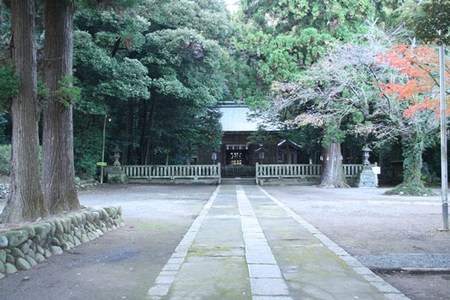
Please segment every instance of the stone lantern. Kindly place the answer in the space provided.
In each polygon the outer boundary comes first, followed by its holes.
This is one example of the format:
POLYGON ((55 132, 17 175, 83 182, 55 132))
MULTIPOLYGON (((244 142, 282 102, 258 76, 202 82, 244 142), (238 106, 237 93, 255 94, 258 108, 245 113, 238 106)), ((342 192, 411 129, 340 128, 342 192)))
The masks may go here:
POLYGON ((216 165, 217 157, 217 152, 215 151, 214 150, 211 154, 211 159, 214 165, 215 163, 216 165))
POLYGON ((119 160, 120 158, 120 154, 121 150, 120 150, 117 145, 113 150, 113 156, 114 160, 113 165, 117 167, 120 166, 121 166, 121 164, 119 160))
POLYGON ((363 156, 363 168, 359 175, 358 176, 357 180, 356 185, 361 188, 364 187, 377 187, 378 185, 378 179, 377 175, 372 169, 370 165, 369 156, 370 158, 370 152, 372 151, 367 145, 362 148, 363 156))
POLYGON ((261 164, 263 164, 263 163, 265 156, 265 152, 267 152, 267 148, 266 150, 262 145, 259 146, 262 146, 254 151, 258 154, 258 158, 261 164))
POLYGON ((362 148, 363 156, 363 163, 364 167, 366 167, 370 165, 369 156, 370 158, 370 152, 372 151, 367 145, 362 148))

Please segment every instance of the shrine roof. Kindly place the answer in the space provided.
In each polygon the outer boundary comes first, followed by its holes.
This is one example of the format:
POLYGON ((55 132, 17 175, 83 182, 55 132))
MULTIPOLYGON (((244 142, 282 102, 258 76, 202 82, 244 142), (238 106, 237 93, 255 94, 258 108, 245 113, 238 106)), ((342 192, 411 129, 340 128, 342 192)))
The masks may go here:
POLYGON ((218 108, 222 115, 220 121, 221 123, 223 132, 250 132, 257 131, 259 125, 266 123, 262 118, 256 117, 251 115, 251 111, 247 106, 241 105, 228 105, 218 108))

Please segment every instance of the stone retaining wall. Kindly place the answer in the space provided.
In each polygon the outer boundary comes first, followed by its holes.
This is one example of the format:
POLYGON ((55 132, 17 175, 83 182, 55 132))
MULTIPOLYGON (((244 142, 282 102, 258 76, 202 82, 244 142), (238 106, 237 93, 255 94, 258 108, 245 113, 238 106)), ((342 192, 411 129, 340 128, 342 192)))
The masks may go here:
POLYGON ((64 250, 68 250, 74 247, 103 235, 104 233, 115 229, 119 226, 123 225, 122 216, 122 211, 120 207, 108 207, 97 209, 87 209, 62 216, 58 218, 47 219, 35 224, 32 224, 2 232, 0 232, 0 279, 5 277, 6 275, 15 273, 19 270, 27 270, 48 258, 53 254, 62 254, 64 250))

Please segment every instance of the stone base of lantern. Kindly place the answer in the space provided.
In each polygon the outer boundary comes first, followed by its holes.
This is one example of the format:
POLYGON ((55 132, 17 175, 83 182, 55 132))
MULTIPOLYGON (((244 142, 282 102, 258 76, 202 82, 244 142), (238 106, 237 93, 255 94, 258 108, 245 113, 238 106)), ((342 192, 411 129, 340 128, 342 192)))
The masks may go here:
POLYGON ((117 166, 112 166, 114 167, 108 167, 106 171, 107 173, 107 179, 108 183, 117 183, 124 184, 128 182, 128 178, 125 173, 121 170, 121 168, 117 166))
POLYGON ((359 188, 378 187, 378 179, 377 174, 375 174, 370 166, 365 166, 358 176, 357 183, 356 181, 356 186, 359 188))

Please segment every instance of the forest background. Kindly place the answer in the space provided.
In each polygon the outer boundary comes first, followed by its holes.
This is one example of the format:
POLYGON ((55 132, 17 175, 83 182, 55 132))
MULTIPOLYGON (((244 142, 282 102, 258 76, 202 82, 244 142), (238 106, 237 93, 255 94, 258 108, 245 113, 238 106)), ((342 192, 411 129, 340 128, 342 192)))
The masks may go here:
MULTIPOLYGON (((439 168, 435 145, 438 140, 438 119, 436 113, 439 86, 437 44, 449 44, 450 0, 433 0, 428 2, 383 0, 309 1, 303 0, 255 1, 247 0, 237 1, 239 9, 232 15, 222 0, 139 0, 85 1, 62 1, 70 10, 73 27, 70 38, 73 43, 72 70, 57 80, 55 87, 51 87, 46 76, 46 52, 56 44, 48 44, 48 1, 36 1, 34 9, 38 96, 40 119, 44 119, 50 98, 54 97, 74 115, 64 119, 68 134, 73 123, 74 168, 78 177, 87 178, 96 177, 105 139, 106 161, 110 161, 115 146, 122 150, 122 162, 126 164, 188 164, 196 150, 201 147, 217 148, 221 139, 218 105, 225 102, 245 103, 270 122, 280 124, 286 137, 303 146, 323 147, 330 160, 341 160, 341 143, 351 144, 358 150, 368 143, 378 154, 403 145, 403 184, 396 192, 415 194, 427 193, 422 163, 425 151, 432 149, 426 156, 431 169, 439 168)), ((0 1, 0 95, 3 111, 0 115, 0 139, 4 174, 9 171, 12 132, 11 111, 21 87, 13 61, 13 33, 14 10, 11 1, 0 1)), ((338 164, 323 173, 322 186, 342 187, 347 186, 338 164)), ((39 122, 40 141, 45 140, 46 122, 39 122)), ((263 127, 255 136, 255 140, 268 137, 263 127)), ((47 156, 44 144, 44 161, 47 156)))

